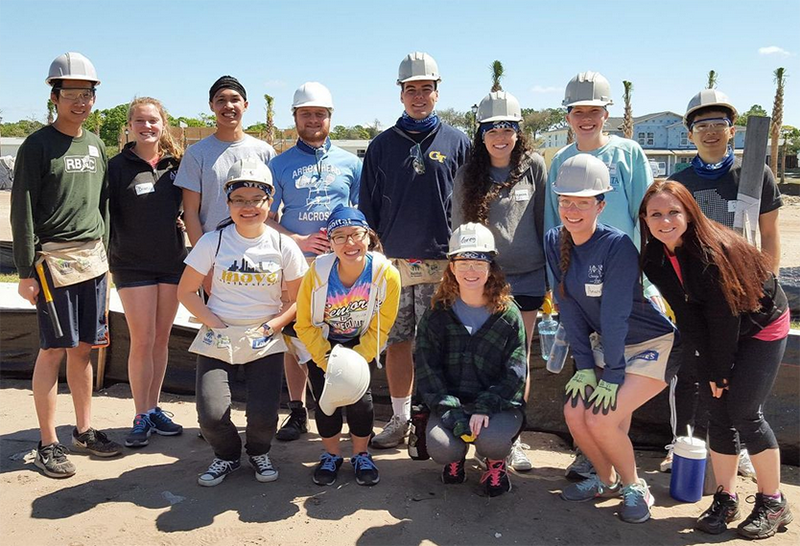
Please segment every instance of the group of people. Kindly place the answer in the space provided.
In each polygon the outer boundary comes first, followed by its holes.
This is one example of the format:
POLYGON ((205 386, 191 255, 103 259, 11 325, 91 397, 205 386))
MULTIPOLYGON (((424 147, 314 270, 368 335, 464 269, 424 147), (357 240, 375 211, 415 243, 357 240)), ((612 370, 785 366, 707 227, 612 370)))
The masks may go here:
POLYGON ((369 449, 398 447, 408 435, 412 394, 427 407, 426 443, 446 485, 465 482, 468 447, 472 443, 484 469, 481 481, 489 497, 510 491, 509 465, 519 472, 532 468, 520 441, 531 391, 529 361, 537 313, 551 291, 573 355, 575 372, 565 385, 564 417, 581 456, 566 472, 577 481, 561 489, 566 502, 621 497, 620 519, 634 524, 649 520, 653 497, 637 471, 629 431, 632 412, 672 383, 671 399, 684 421, 706 428, 717 489, 711 506, 699 517, 696 528, 716 535, 740 517, 735 482, 739 453, 746 445, 759 482, 753 511, 737 528, 745 538, 766 538, 793 519, 780 487, 779 449, 761 409, 776 377, 789 329, 789 305, 775 277, 780 253, 777 220, 781 200, 773 175, 765 165, 759 220, 761 251, 731 230, 741 167, 730 146, 737 110, 721 92, 706 89, 690 101, 684 121, 699 152, 689 168, 657 182, 638 143, 602 132, 612 99, 608 81, 596 72, 581 72, 567 84, 563 105, 576 140, 555 155, 549 170, 524 136, 520 103, 510 93, 495 90, 480 102, 474 139, 440 121, 435 112, 441 78, 434 58, 415 51, 401 62, 398 75, 403 116, 371 142, 363 162, 333 145, 328 137, 334 106, 330 91, 318 82, 305 82, 294 94, 292 110, 298 134, 296 146, 277 156, 271 146, 244 133, 241 119, 248 106, 246 88, 235 78, 223 75, 209 89, 209 106, 216 118, 216 133, 185 150, 171 137, 166 111, 158 100, 141 96, 130 103, 127 122, 134 140, 108 162, 102 141, 81 127, 91 111, 99 82, 93 63, 77 52, 53 60, 47 80, 58 115, 54 123, 29 136, 18 152, 12 195, 12 226, 20 295, 37 306, 41 348, 34 368, 33 391, 41 432, 35 463, 48 476, 64 479, 77 471, 55 433, 55 391, 63 356, 76 413, 71 449, 103 457, 120 455, 122 447, 91 426, 91 348, 107 342, 107 270, 113 275, 132 338, 128 364, 135 416, 125 446, 146 447, 152 434, 179 435, 183 430, 158 403, 169 351, 169 333, 180 301, 202 325, 189 351, 197 355, 196 399, 200 431, 215 455, 197 483, 214 487, 240 466, 242 443, 231 417, 231 383, 242 365, 248 394, 245 452, 259 482, 276 481, 279 473, 269 455, 272 439, 295 440, 307 432, 306 387, 318 404, 315 419, 324 450, 311 478, 322 487, 334 484, 344 461, 340 441, 345 413, 353 448, 350 461, 358 485, 377 485, 381 475, 369 449), (379 434, 373 435, 374 409, 369 387, 321 412, 320 403, 343 373, 328 374, 329 363, 344 350, 349 359, 386 367, 393 416, 379 434), (277 427, 283 375, 289 389, 289 416, 277 427))

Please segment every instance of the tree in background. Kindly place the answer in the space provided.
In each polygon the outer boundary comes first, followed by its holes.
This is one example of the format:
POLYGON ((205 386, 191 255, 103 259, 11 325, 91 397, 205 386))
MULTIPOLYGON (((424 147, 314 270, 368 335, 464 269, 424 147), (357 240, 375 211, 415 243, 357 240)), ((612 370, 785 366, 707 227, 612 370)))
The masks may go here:
POLYGON ((786 74, 784 67, 778 67, 774 73, 774 80, 777 87, 773 105, 772 118, 771 137, 770 166, 774 174, 778 176, 778 165, 779 143, 783 118, 784 91, 786 74))
POLYGON ((441 110, 437 110, 437 114, 441 121, 445 122, 453 127, 461 130, 466 134, 470 135, 474 127, 473 122, 473 116, 471 112, 467 113, 468 112, 459 111, 451 107, 441 110))
POLYGON ((622 133, 625 138, 630 139, 633 137, 633 132, 634 128, 632 111, 631 100, 633 85, 631 81, 623 81, 624 93, 623 92, 624 109, 623 120, 621 126, 622 133))
MULTIPOLYGON (((92 132, 99 136, 101 127, 103 123, 103 119, 100 111, 92 111, 83 125, 86 129, 92 132)), ((116 149, 117 144, 116 139, 113 145, 116 149)))
POLYGON ((768 116, 767 112, 762 106, 758 104, 754 104, 749 110, 743 113, 739 114, 735 122, 735 125, 740 126, 747 126, 747 119, 751 116, 768 116))
POLYGON ((713 70, 708 71, 707 82, 707 89, 715 89, 717 85, 718 78, 718 74, 713 70))
POLYGON ((523 125, 523 129, 531 138, 534 145, 537 145, 536 141, 541 133, 551 130, 561 129, 566 127, 565 111, 560 108, 546 108, 539 110, 528 108, 522 108, 523 125))
POLYGON ((264 94, 266 115, 265 134, 265 139, 271 146, 274 141, 274 97, 268 94, 264 94))
POLYGON ((47 124, 52 125, 55 119, 55 115, 56 109, 55 105, 49 98, 47 101, 47 124))
POLYGON ((504 69, 502 64, 499 60, 495 60, 490 66, 492 74, 492 83, 491 92, 501 91, 502 87, 500 81, 504 74, 504 69))

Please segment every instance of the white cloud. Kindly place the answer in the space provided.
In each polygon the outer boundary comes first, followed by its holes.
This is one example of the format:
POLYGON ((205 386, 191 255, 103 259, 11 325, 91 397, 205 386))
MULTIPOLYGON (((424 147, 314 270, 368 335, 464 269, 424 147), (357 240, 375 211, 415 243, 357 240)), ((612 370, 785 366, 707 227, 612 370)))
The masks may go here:
POLYGON ((554 86, 548 86, 544 87, 544 86, 537 85, 533 87, 532 86, 531 91, 535 93, 552 93, 559 92, 563 90, 563 88, 554 86))
POLYGON ((769 46, 767 47, 762 47, 758 49, 758 53, 762 55, 769 55, 778 54, 784 56, 789 56, 793 54, 777 46, 769 46))

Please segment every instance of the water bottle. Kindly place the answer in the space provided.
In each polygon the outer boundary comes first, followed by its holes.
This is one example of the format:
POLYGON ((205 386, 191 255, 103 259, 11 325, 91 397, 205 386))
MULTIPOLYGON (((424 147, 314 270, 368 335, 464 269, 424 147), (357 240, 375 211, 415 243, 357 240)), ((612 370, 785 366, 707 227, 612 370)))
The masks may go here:
POLYGON ((553 343, 546 364, 546 368, 549 372, 557 374, 561 372, 565 364, 569 350, 569 344, 566 338, 566 332, 563 324, 559 324, 558 328, 555 334, 553 343))
POLYGON ((556 334, 559 324, 557 321, 553 320, 550 314, 544 314, 543 319, 538 325, 539 339, 542 358, 546 361, 548 360, 555 340, 556 334))

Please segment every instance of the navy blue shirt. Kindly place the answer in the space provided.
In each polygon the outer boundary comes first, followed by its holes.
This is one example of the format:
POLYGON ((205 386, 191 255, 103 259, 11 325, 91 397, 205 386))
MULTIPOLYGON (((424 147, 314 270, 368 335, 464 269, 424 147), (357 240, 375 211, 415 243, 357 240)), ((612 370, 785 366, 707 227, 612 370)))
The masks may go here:
POLYGON ((459 167, 467 160, 470 142, 464 133, 441 122, 430 134, 408 134, 396 126, 382 132, 370 144, 365 155, 360 187, 359 208, 380 238, 387 256, 393 258, 445 259, 449 241, 451 204, 454 177, 459 167), (420 175, 415 172, 410 150, 419 141, 426 172, 420 175))

